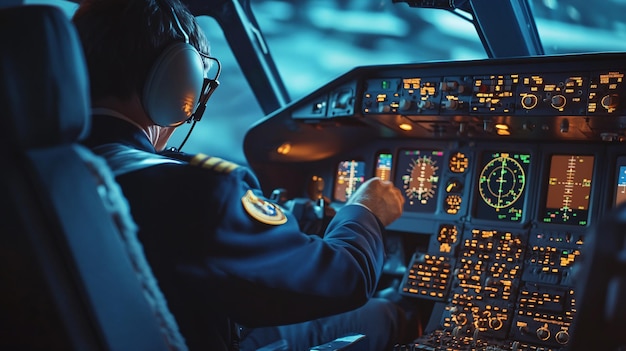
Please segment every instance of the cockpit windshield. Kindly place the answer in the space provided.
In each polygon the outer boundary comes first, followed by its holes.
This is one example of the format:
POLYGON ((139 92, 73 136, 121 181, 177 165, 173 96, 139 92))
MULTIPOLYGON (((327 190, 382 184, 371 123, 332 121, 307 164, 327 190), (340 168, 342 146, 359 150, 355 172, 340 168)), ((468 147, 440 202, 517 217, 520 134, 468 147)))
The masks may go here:
MULTIPOLYGON (((446 10, 431 8, 415 8, 406 3, 388 1, 324 0, 251 0, 252 11, 265 38, 266 49, 270 52, 292 101, 297 99, 357 66, 428 62, 433 61, 484 59, 488 57, 469 13, 461 10, 446 10)), ((591 52, 626 51, 626 23, 620 14, 626 11, 626 1, 612 0, 593 2, 582 0, 567 1, 553 0, 530 0, 529 6, 534 16, 540 40, 546 55, 591 52)), ((214 29, 208 29, 214 52, 223 59, 225 70, 220 93, 224 96, 237 96, 237 99, 220 99, 221 103, 211 105, 207 113, 222 117, 236 115, 237 123, 212 128, 209 124, 221 124, 230 119, 218 118, 208 119, 188 144, 190 152, 216 148, 214 142, 227 143, 223 138, 216 138, 211 130, 230 130, 228 150, 235 150, 239 160, 245 162, 243 154, 238 153, 247 126, 266 116, 247 88, 245 79, 221 34, 219 27, 214 23, 214 29), (243 107, 237 102, 243 96, 248 103, 243 107)), ((207 18, 206 25, 211 26, 213 21, 207 18)), ((507 36, 506 29, 502 29, 502 35, 507 36)))
POLYGON ((531 0, 532 9, 544 49, 546 54, 557 54, 622 51, 626 50, 626 21, 622 15, 626 10, 626 1, 620 0, 606 0, 593 2, 576 0, 572 1, 554 0, 531 0))

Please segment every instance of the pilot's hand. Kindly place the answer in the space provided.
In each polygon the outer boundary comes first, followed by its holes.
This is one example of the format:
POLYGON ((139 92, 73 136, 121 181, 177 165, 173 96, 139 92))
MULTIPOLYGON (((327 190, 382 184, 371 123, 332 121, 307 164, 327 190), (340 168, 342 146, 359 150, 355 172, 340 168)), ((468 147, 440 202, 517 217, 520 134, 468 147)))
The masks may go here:
POLYGON ((392 182, 388 181, 384 181, 376 177, 370 179, 362 184, 352 195, 347 203, 357 203, 365 206, 370 209, 377 218, 381 221, 385 227, 400 217, 402 213, 405 200, 399 189, 394 186, 392 182))

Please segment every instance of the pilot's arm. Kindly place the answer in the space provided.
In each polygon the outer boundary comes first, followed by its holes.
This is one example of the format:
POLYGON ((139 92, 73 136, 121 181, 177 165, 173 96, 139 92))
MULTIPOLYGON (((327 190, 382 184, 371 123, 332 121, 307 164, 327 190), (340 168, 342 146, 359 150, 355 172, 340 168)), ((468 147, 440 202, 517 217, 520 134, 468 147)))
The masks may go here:
POLYGON ((295 218, 267 200, 262 196, 255 177, 245 168, 240 167, 218 177, 219 190, 214 201, 220 204, 215 215, 214 233, 207 232, 206 254, 198 275, 189 279, 201 279, 205 275, 207 294, 219 301, 224 313, 249 326, 292 323, 347 311, 361 306, 373 295, 382 270, 384 255, 382 235, 384 227, 399 216, 402 208, 401 195, 391 184, 374 179, 354 193, 352 201, 338 211, 330 223, 323 238, 302 233, 295 218), (378 211, 378 217, 371 211, 378 211))

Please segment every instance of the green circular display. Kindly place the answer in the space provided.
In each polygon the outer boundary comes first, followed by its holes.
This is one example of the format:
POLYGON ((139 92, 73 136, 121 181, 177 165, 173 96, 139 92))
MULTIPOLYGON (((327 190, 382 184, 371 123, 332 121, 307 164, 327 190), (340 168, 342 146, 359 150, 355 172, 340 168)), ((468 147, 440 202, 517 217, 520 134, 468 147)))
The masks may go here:
POLYGON ((523 192, 525 185, 525 175, 524 170, 518 161, 505 155, 493 159, 483 167, 479 179, 479 192, 484 202, 491 207, 498 209, 509 207, 519 199, 523 192))

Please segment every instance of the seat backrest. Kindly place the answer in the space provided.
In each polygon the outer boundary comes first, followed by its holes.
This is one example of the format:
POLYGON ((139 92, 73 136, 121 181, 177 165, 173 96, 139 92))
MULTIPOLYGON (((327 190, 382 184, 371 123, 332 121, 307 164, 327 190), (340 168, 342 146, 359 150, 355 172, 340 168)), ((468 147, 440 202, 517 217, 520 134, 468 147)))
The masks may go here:
POLYGON ((576 291, 576 303, 577 309, 572 330, 572 338, 569 350, 574 351, 599 350, 608 351, 622 350, 626 349, 626 335, 623 330, 626 325, 626 204, 622 204, 600 218, 587 234, 583 253, 576 265, 575 278, 577 282, 576 291))
POLYGON ((0 349, 57 350, 185 350, 186 346, 146 261, 126 201, 105 162, 77 143, 89 130, 89 106, 88 81, 82 49, 73 25, 58 8, 51 6, 32 5, 0 9, 0 118, 3 126, 0 130, 0 202, 2 212, 0 226, 0 349))

